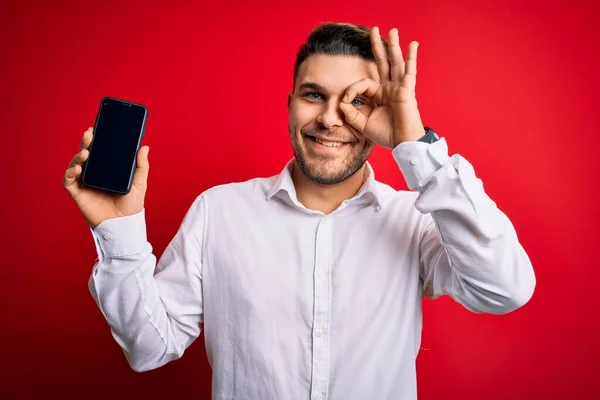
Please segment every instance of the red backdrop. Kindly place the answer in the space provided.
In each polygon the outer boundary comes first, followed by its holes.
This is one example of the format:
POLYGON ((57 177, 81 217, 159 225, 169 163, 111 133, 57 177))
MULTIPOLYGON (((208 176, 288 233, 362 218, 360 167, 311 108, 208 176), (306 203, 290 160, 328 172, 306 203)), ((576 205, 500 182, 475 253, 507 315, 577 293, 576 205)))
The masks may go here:
MULTIPOLYGON (((90 232, 60 182, 84 130, 93 124, 100 97, 110 95, 146 104, 150 111, 145 143, 152 147, 147 210, 148 234, 157 254, 161 255, 195 196, 212 185, 275 174, 292 155, 287 136, 286 94, 290 90, 295 51, 317 22, 334 20, 379 25, 384 33, 398 26, 403 50, 411 39, 420 41, 417 95, 423 119, 447 138, 451 152, 461 154, 473 164, 488 193, 513 222, 537 272, 538 288, 526 307, 505 316, 472 315, 448 298, 425 302, 423 344, 417 362, 420 399, 591 399, 600 389, 597 378, 599 349, 595 288, 598 278, 596 234, 593 223, 598 221, 598 102, 596 95, 600 90, 598 40, 599 6, 593 1, 468 1, 263 2, 120 2, 104 0, 63 2, 3 1, 0 10, 0 170, 2 180, 0 276, 2 357, 0 397, 9 398, 55 394, 73 398, 174 398, 187 394, 209 399, 211 374, 201 336, 178 361, 142 375, 131 371, 89 294, 86 284, 96 255, 90 232)), ((399 189, 407 187, 388 150, 377 149, 370 159, 379 179, 399 189)))

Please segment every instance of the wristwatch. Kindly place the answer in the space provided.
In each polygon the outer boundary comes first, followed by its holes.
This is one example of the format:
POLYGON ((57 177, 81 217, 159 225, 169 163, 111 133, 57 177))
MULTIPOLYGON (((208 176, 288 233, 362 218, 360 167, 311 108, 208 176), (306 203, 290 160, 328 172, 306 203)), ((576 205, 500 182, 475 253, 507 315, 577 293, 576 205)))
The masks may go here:
POLYGON ((433 143, 439 140, 440 138, 438 134, 431 128, 426 126, 427 127, 424 127, 426 134, 417 140, 420 141, 428 143, 433 143))

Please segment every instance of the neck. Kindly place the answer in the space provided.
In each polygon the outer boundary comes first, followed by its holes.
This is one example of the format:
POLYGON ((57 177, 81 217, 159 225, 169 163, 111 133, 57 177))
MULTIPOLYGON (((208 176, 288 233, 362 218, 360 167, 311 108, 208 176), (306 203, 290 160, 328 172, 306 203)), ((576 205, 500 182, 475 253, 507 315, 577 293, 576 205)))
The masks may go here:
POLYGON ((366 164, 361 167, 356 173, 347 179, 337 184, 320 184, 309 179, 300 169, 295 161, 292 168, 292 178, 295 188, 298 201, 309 209, 323 212, 324 214, 328 214, 332 212, 340 206, 342 202, 355 196, 365 182, 365 176, 367 171, 366 164))

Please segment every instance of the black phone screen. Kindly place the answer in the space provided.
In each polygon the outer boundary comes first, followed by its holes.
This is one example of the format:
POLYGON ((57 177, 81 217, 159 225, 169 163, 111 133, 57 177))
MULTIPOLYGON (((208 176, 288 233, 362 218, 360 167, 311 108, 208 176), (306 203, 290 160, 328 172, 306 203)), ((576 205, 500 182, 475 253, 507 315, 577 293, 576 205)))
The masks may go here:
POLYGON ((135 170, 136 157, 143 133, 147 111, 144 106, 115 99, 102 99, 93 134, 93 138, 90 148, 90 153, 83 172, 83 185, 118 193, 126 193, 130 190, 132 177, 135 170))

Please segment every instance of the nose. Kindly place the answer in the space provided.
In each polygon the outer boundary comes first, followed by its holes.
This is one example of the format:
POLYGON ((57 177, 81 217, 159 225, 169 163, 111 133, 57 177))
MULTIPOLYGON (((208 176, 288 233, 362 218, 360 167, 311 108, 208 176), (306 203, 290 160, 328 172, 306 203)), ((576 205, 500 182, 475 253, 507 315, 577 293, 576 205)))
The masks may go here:
POLYGON ((343 126, 344 122, 344 117, 343 113, 339 107, 339 102, 330 97, 329 101, 323 103, 323 108, 319 114, 317 118, 317 122, 321 124, 324 128, 330 129, 334 127, 339 127, 343 126))

